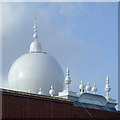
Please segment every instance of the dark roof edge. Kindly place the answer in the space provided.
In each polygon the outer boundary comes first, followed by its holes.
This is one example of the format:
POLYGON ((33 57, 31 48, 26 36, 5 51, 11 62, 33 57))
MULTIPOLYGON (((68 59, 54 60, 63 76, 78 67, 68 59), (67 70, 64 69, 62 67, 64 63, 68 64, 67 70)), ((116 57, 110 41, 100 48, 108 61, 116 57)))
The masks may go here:
POLYGON ((36 99, 47 100, 56 102, 60 102, 68 104, 73 104, 73 100, 61 98, 59 97, 53 97, 44 95, 40 95, 38 94, 25 92, 12 90, 5 89, 1 89, 0 87, 0 92, 2 92, 2 94, 10 95, 22 97, 28 97, 32 99, 36 99))

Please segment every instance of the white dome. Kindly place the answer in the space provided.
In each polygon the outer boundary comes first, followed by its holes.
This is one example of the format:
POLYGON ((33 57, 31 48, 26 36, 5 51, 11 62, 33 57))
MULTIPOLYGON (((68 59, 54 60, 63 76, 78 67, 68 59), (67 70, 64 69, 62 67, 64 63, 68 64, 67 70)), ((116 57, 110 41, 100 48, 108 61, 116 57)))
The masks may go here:
MULTIPOLYGON (((31 52, 31 49, 30 50, 27 54, 25 54, 16 60, 10 69, 9 73, 8 78, 9 85, 11 89, 26 91, 28 91, 30 88, 31 92, 39 93, 38 92, 40 87, 44 93, 45 92, 48 96, 49 90, 52 84, 54 86, 55 94, 56 96, 58 92, 63 90, 64 82, 64 75, 62 70, 59 64, 55 59, 44 52, 36 52, 33 50, 33 52, 31 52)), ((34 41, 30 47, 35 44, 34 43, 34 41)), ((36 48, 36 47, 32 47, 33 49, 37 49, 36 48)), ((40 46, 37 46, 37 48, 40 48, 40 46)))

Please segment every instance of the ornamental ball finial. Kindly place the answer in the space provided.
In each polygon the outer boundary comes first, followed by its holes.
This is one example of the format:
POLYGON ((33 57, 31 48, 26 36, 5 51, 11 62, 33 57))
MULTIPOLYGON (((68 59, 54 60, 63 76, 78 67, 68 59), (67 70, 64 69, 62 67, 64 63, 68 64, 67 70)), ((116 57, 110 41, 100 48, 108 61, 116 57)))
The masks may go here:
POLYGON ((37 27, 36 20, 35 18, 34 29, 34 34, 33 35, 34 41, 31 43, 29 52, 41 52, 42 51, 41 48, 41 43, 40 45, 39 41, 37 41, 38 36, 37 33, 37 27))
POLYGON ((55 92, 52 84, 50 91, 49 89, 49 92, 50 96, 54 96, 55 92))
POLYGON ((92 88, 93 95, 94 94, 96 94, 97 90, 95 82, 92 88))
POLYGON ((43 93, 42 88, 39 88, 39 92, 38 93, 39 95, 43 95, 43 93))
POLYGON ((88 82, 86 87, 87 93, 89 93, 91 89, 90 83, 88 82))
POLYGON ((81 95, 84 91, 85 86, 84 85, 82 80, 79 86, 80 91, 81 95))
POLYGON ((37 25, 36 21, 37 21, 35 17, 34 29, 34 32, 33 37, 35 41, 36 41, 38 37, 37 32, 37 25))

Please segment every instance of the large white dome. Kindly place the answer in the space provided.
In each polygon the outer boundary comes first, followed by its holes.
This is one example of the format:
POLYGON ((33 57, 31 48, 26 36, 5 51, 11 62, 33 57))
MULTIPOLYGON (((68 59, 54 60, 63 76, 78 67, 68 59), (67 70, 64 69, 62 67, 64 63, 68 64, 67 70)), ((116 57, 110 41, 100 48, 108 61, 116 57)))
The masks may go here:
POLYGON ((50 89, 51 85, 53 85, 56 92, 56 93, 63 90, 64 81, 64 77, 63 72, 60 66, 56 60, 52 57, 45 53, 27 53, 16 60, 12 66, 9 72, 8 79, 10 88, 13 89, 26 91, 30 90, 33 92, 37 93, 39 90, 39 88, 43 88, 41 89, 46 92, 47 95, 50 89))
POLYGON ((19 58, 15 61, 10 69, 8 76, 9 87, 12 89, 26 91, 32 90, 30 91, 33 92, 38 93, 40 87, 42 89, 44 93, 48 95, 51 85, 55 86, 54 87, 55 92, 55 96, 58 92, 63 90, 64 82, 64 75, 62 70, 59 64, 54 58, 50 56, 46 53, 41 51, 41 46, 39 42, 35 40, 35 41, 31 43, 29 52, 25 54, 19 58))

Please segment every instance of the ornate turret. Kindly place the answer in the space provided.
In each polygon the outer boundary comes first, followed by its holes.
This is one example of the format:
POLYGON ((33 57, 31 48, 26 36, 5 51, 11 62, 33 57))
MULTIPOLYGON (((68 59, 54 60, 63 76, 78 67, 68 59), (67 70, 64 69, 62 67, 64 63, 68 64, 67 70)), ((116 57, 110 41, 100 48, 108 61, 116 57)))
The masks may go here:
POLYGON ((71 82, 70 73, 69 68, 67 66, 67 71, 65 80, 66 90, 69 90, 69 86, 71 82))
POLYGON ((106 95, 106 99, 109 99, 109 93, 111 89, 109 83, 109 77, 107 75, 106 80, 106 85, 105 89, 106 95))

